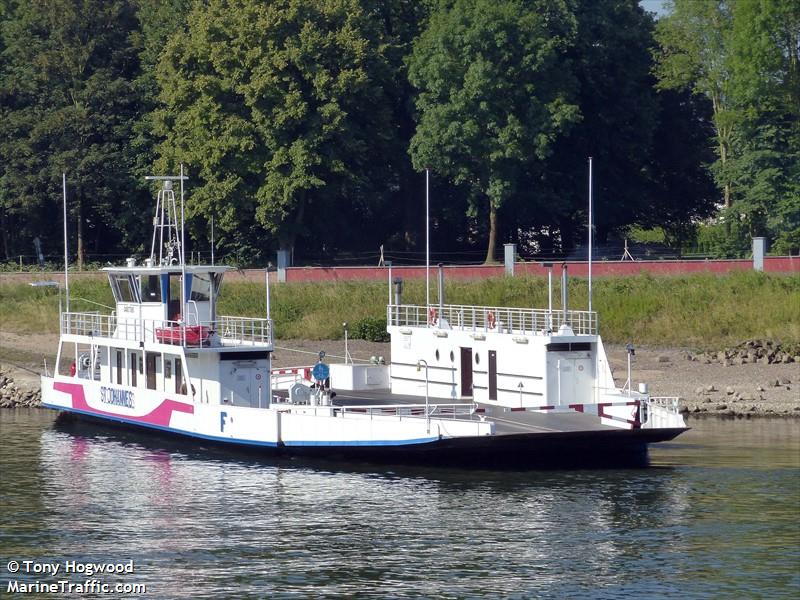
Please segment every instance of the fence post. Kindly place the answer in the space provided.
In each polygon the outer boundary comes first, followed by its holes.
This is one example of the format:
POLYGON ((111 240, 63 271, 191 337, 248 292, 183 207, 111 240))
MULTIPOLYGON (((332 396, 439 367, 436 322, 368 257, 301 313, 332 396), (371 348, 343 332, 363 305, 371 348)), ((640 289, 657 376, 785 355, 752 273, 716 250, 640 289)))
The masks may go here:
POLYGON ((764 237, 754 237, 752 241, 753 265, 753 269, 757 271, 764 271, 764 260, 766 241, 764 237))
POLYGON ((516 244, 510 243, 504 245, 504 259, 505 275, 514 277, 514 271, 516 252, 516 244))

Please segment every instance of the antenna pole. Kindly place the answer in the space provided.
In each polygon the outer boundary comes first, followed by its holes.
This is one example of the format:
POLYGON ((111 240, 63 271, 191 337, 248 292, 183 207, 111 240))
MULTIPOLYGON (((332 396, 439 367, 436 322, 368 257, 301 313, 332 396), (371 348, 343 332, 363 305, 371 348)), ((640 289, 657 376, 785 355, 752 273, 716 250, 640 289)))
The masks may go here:
POLYGON ((266 298, 266 317, 269 321, 270 317, 270 292, 269 269, 269 263, 265 269, 265 276, 266 298))
POLYGON ((66 309, 67 314, 70 310, 69 305, 69 289, 68 266, 68 250, 67 217, 67 197, 66 178, 66 174, 62 172, 63 196, 64 230, 64 254, 65 276, 66 309))
POLYGON ((429 283, 430 275, 430 239, 429 216, 429 168, 426 168, 426 311, 430 311, 430 287, 429 283))
POLYGON ((592 167, 592 158, 591 155, 588 159, 589 173, 589 206, 588 213, 589 217, 588 228, 588 309, 590 313, 592 310, 592 257, 593 235, 593 202, 592 167))
POLYGON ((182 272, 181 291, 181 313, 184 323, 187 323, 186 300, 186 281, 185 258, 185 245, 184 247, 185 237, 184 233, 185 227, 184 196, 184 171, 183 162, 180 165, 180 186, 181 208, 181 233, 180 256, 182 272))

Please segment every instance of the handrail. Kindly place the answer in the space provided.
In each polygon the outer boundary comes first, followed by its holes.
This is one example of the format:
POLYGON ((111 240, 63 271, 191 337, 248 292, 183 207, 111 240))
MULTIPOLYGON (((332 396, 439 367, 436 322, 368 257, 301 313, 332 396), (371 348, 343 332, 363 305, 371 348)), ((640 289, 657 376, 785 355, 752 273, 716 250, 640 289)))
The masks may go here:
POLYGON ((365 405, 347 405, 333 408, 340 410, 342 415, 353 414, 372 416, 399 416, 427 418, 435 417, 456 419, 460 416, 465 417, 471 417, 475 415, 477 404, 451 403, 453 404, 430 404, 426 413, 426 404, 365 405))
POLYGON ((428 308, 420 305, 401 305, 389 304, 387 308, 387 326, 410 327, 429 327, 445 329, 455 329, 486 333, 495 332, 529 335, 548 334, 557 331, 563 325, 568 325, 576 335, 596 335, 598 331, 598 317, 595 311, 568 310, 565 317, 564 311, 550 311, 546 309, 461 305, 432 306, 428 308))
POLYGON ((96 313, 82 313, 70 312, 61 314, 60 330, 62 335, 67 334, 132 341, 158 343, 194 347, 224 347, 250 345, 272 345, 272 321, 268 319, 227 316, 219 316, 214 322, 208 321, 189 326, 185 322, 168 320, 132 318, 116 315, 107 315, 96 313))
POLYGON ((675 396, 653 397, 651 396, 644 401, 649 404, 663 408, 670 412, 679 413, 679 397, 675 396))

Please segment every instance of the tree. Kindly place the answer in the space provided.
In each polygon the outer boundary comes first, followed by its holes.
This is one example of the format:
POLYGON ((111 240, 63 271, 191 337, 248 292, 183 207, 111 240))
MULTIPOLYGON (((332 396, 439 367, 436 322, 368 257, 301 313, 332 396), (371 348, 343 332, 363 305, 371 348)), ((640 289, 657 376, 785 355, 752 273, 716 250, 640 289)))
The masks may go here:
POLYGON ((654 190, 650 168, 656 129, 662 116, 651 70, 652 18, 637 5, 626 0, 597 0, 577 4, 575 10, 577 32, 566 54, 577 82, 576 100, 582 119, 556 140, 543 177, 526 185, 528 192, 522 201, 535 216, 534 227, 549 234, 538 238, 541 244, 554 236, 562 251, 568 251, 578 242, 586 239, 588 181, 587 176, 587 157, 593 156, 595 241, 601 243, 628 224, 647 218, 654 212, 654 190), (534 194, 547 200, 534 202, 528 198, 534 194))
POLYGON ((128 188, 131 159, 128 142, 138 106, 131 84, 138 67, 135 53, 129 43, 129 35, 137 26, 130 5, 122 0, 71 2, 64 0, 34 0, 17 5, 12 16, 2 23, 3 52, 2 91, 5 117, 0 124, 0 157, 3 163, 2 202, 5 215, 27 240, 37 235, 50 242, 49 248, 60 246, 60 219, 53 219, 53 214, 61 214, 61 171, 68 172, 71 192, 71 214, 76 223, 78 264, 81 268, 89 238, 97 251, 103 243, 123 236, 122 218, 118 207, 128 188))
POLYGON ((516 191, 523 172, 541 170, 556 138, 580 117, 574 101, 574 81, 561 56, 575 34, 575 21, 564 2, 508 0, 456 0, 452 2, 440 2, 425 30, 416 41, 409 62, 409 80, 420 91, 416 103, 420 119, 409 150, 415 167, 420 170, 429 167, 469 190, 472 209, 477 212, 482 205, 488 208, 488 243, 486 262, 493 262, 498 232, 498 211, 516 191))
POLYGON ((728 164, 732 154, 733 132, 736 115, 731 103, 730 90, 730 36, 732 17, 730 2, 726 0, 715 0, 699 2, 692 0, 672 0, 670 13, 659 20, 656 27, 656 39, 659 44, 655 71, 659 80, 658 89, 690 89, 693 93, 707 97, 712 104, 718 161, 715 173, 722 191, 723 204, 726 208, 731 206, 731 178, 728 164))
POLYGON ((716 252, 723 255, 740 255, 748 252, 752 235, 767 235, 776 241, 776 248, 790 251, 800 248, 800 191, 797 183, 800 172, 800 79, 798 72, 800 40, 800 7, 790 0, 750 0, 702 2, 675 0, 672 13, 658 22, 657 35, 660 45, 657 70, 660 86, 665 89, 690 89, 709 98, 712 104, 718 158, 711 171, 722 191, 724 235, 716 241, 716 252))
POLYGON ((731 44, 731 85, 733 100, 742 116, 736 134, 738 153, 731 170, 737 189, 731 211, 746 226, 742 229, 750 236, 767 236, 774 241, 774 249, 781 252, 800 252, 800 7, 797 3, 777 0, 739 0, 735 6, 731 44))
POLYGON ((168 42, 157 71, 164 108, 155 115, 159 130, 168 133, 160 147, 161 164, 174 166, 182 160, 192 167, 200 185, 193 185, 189 214, 216 215, 224 244, 257 253, 264 252, 263 232, 275 237, 280 247, 292 248, 299 237, 325 248, 372 235, 368 220, 381 218, 373 210, 387 183, 376 181, 377 165, 390 164, 394 137, 392 102, 383 91, 392 71, 385 59, 386 46, 374 12, 366 11, 357 0, 281 0, 269 3, 252 0, 214 0, 194 7, 187 32, 178 32, 168 42), (344 227, 361 230, 364 237, 340 235, 344 227))

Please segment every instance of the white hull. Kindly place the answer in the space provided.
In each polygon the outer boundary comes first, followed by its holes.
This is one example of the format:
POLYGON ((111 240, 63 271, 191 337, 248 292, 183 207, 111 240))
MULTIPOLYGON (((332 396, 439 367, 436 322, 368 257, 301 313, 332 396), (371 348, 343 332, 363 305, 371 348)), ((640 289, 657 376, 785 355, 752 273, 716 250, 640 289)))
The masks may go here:
POLYGON ((387 415, 350 411, 331 406, 302 406, 274 403, 268 408, 192 402, 179 395, 171 396, 162 392, 115 386, 89 380, 63 377, 42 377, 42 402, 46 407, 126 424, 237 445, 276 447, 333 446, 403 446, 413 444, 425 444, 456 437, 477 437, 491 435, 494 430, 493 424, 482 420, 427 418, 413 415, 387 415))

